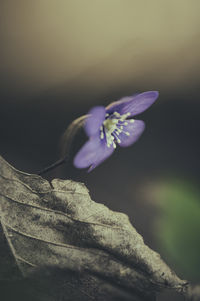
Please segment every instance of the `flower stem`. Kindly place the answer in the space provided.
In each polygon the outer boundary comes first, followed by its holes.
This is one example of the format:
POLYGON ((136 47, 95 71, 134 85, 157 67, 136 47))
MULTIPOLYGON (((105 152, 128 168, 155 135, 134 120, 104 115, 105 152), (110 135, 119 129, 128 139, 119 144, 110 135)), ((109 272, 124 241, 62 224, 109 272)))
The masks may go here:
POLYGON ((38 175, 41 175, 52 170, 61 165, 65 163, 69 159, 70 149, 71 151, 71 146, 73 142, 75 136, 80 129, 84 125, 85 121, 85 120, 88 116, 89 115, 84 115, 74 120, 68 127, 64 133, 61 138, 61 158, 52 164, 46 167, 42 170, 38 172, 38 175))
POLYGON ((49 171, 56 168, 57 167, 65 163, 67 161, 64 161, 68 158, 62 158, 58 160, 52 164, 46 167, 42 170, 38 172, 38 175, 41 175, 48 172, 49 171))

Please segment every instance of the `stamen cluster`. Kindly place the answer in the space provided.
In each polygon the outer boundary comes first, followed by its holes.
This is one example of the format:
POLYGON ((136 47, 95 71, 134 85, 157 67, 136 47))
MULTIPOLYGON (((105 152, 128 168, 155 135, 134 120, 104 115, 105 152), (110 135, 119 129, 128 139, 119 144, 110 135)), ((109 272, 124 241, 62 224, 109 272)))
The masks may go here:
POLYGON ((110 115, 111 114, 106 114, 106 118, 100 128, 100 137, 101 139, 105 139, 106 141, 107 146, 109 147, 114 146, 112 147, 116 148, 116 143, 120 143, 121 141, 119 138, 119 134, 123 133, 128 136, 130 136, 130 135, 129 131, 123 129, 128 125, 128 122, 133 123, 135 119, 131 119, 127 120, 127 116, 128 118, 131 114, 132 113, 128 113, 121 115, 120 113, 116 112, 115 112, 110 115))

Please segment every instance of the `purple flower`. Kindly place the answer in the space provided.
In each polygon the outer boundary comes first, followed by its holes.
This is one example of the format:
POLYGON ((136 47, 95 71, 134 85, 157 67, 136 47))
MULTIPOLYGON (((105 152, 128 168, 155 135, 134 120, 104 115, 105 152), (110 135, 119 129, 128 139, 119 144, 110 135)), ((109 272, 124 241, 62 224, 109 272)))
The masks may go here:
POLYGON ((91 109, 89 113, 89 117, 86 119, 85 130, 89 138, 89 139, 83 146, 76 155, 74 159, 74 165, 78 168, 85 168, 90 167, 88 171, 91 171, 111 155, 115 149, 118 143, 121 147, 126 147, 136 142, 143 132, 146 124, 141 120, 129 119, 131 117, 143 112, 154 103, 158 96, 158 92, 154 91, 149 91, 143 93, 122 98, 118 101, 112 103, 105 108, 102 106, 98 106, 91 109))

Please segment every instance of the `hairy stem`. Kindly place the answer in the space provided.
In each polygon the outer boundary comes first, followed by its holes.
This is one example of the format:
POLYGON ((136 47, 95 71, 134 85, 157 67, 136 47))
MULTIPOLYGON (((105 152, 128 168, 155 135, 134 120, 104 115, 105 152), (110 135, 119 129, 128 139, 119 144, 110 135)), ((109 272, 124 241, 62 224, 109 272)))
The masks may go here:
POLYGON ((41 175, 52 170, 61 165, 65 163, 66 163, 69 158, 71 148, 74 138, 79 130, 81 129, 85 122, 85 119, 89 116, 87 115, 83 115, 72 122, 68 127, 64 133, 61 138, 61 158, 57 160, 57 161, 38 172, 38 175, 41 175))

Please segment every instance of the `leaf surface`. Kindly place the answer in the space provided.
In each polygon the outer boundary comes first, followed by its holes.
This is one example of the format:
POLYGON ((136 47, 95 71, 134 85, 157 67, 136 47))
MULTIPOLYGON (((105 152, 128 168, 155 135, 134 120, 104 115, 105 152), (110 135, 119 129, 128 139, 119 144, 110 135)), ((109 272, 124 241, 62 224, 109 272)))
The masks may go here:
MULTIPOLYGON (((162 260, 158 254, 145 245, 143 239, 131 224, 125 214, 111 211, 105 206, 91 200, 89 193, 84 184, 68 180, 55 179, 50 183, 41 177, 20 172, 8 164, 4 159, 0 157, 0 216, 3 233, 9 247, 9 256, 15 260, 18 269, 25 279, 33 279, 36 286, 42 286, 42 295, 38 295, 35 300, 52 300, 60 300, 64 301, 71 300, 134 300, 138 301, 147 300, 155 300, 155 293, 164 288, 181 289, 185 286, 185 281, 179 279, 175 274, 162 260)), ((4 276, 0 273, 0 279, 4 276)))

